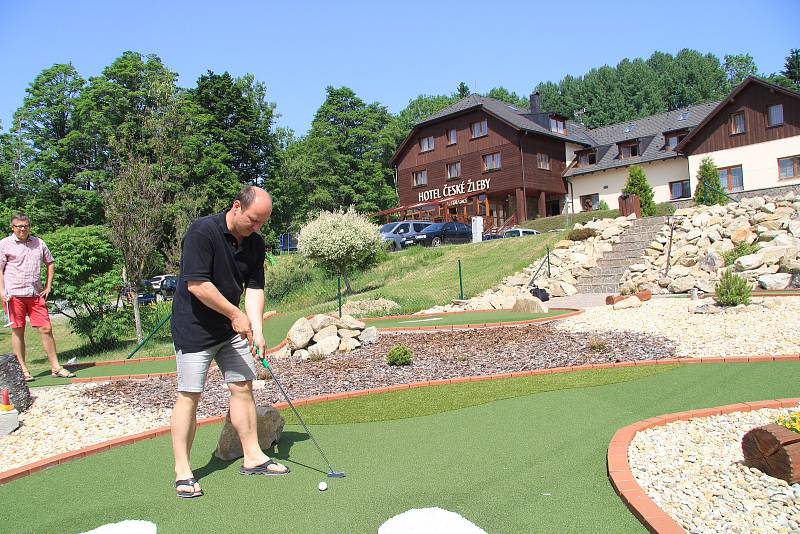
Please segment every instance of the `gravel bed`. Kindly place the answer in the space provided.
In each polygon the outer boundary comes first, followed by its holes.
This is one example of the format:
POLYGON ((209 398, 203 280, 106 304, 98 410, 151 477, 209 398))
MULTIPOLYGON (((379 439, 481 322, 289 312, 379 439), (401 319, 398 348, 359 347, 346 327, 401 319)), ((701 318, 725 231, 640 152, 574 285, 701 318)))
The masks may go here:
POLYGON ((800 297, 755 298, 750 306, 730 308, 715 314, 696 314, 688 312, 689 298, 654 298, 638 308, 614 310, 610 305, 586 309, 585 313, 555 322, 557 328, 570 332, 600 331, 604 332, 621 331, 647 333, 669 339, 675 344, 677 355, 691 357, 768 355, 800 353, 800 297))
POLYGON ((667 512, 690 533, 758 533, 771 534, 800 532, 800 484, 789 485, 785 481, 765 475, 761 471, 743 465, 741 441, 745 433, 753 428, 774 422, 775 418, 790 411, 785 409, 764 409, 674 422, 662 426, 638 432, 629 446, 628 453, 631 469, 637 481, 658 506, 667 512))

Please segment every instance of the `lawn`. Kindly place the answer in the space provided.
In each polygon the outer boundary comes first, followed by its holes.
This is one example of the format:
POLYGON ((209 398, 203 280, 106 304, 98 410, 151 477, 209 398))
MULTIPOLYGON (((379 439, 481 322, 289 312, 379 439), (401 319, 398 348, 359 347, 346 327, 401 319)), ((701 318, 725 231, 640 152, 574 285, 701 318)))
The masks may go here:
POLYGON ((235 526, 242 532, 280 531, 290 533, 376 532, 379 524, 408 509, 436 506, 459 513, 486 531, 515 533, 586 532, 642 533, 646 531, 616 495, 607 478, 605 454, 612 435, 621 426, 661 414, 737 402, 797 396, 798 361, 627 367, 420 388, 299 407, 309 422, 330 422, 312 425, 312 432, 336 468, 348 473, 345 479, 325 479, 326 467, 302 427, 287 425, 280 443, 269 453, 290 466, 293 472, 287 477, 243 477, 238 474, 238 462, 222 462, 210 458, 219 432, 219 424, 199 428, 193 452, 195 471, 207 495, 199 499, 181 500, 173 496, 170 436, 150 439, 46 469, 0 487, 0 521, 8 532, 79 532, 124 519, 143 519, 157 523, 159 533, 223 532, 235 526), (322 479, 331 486, 325 493, 315 488, 322 479), (44 513, 54 507, 54 495, 58 513, 44 513))
POLYGON ((477 325, 506 322, 531 321, 558 317, 572 310, 553 309, 545 313, 516 312, 508 310, 484 311, 457 313, 426 314, 422 316, 402 317, 390 317, 378 319, 365 319, 367 326, 373 326, 381 328, 441 327, 455 325, 477 325))

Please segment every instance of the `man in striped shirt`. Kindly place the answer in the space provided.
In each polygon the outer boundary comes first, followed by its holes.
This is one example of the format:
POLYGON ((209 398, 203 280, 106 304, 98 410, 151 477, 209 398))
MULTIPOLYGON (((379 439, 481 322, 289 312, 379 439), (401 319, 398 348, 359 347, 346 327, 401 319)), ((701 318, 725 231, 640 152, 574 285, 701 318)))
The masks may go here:
POLYGON ((29 316, 31 326, 38 328, 44 348, 50 363, 52 376, 66 378, 75 376, 58 364, 55 343, 46 303, 51 288, 54 272, 54 260, 44 241, 30 234, 30 221, 27 215, 17 213, 11 218, 12 235, 0 240, 0 297, 6 304, 12 329, 12 349, 19 361, 26 380, 33 380, 26 366, 25 321, 29 316), (42 287, 41 274, 41 263, 47 264, 46 285, 42 287))

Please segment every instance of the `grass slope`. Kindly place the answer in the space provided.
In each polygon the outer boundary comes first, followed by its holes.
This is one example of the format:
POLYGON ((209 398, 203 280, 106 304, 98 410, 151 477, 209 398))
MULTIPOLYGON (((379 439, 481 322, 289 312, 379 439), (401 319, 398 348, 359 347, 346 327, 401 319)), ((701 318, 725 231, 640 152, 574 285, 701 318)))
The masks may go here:
MULTIPOLYGON (((79 532, 122 519, 143 519, 156 522, 160 533, 241 531, 303 533, 375 532, 383 521, 410 508, 437 506, 459 513, 488 532, 529 533, 580 532, 644 533, 644 529, 616 495, 607 479, 605 453, 613 433, 624 425, 660 414, 743 401, 798 396, 799 362, 694 364, 620 383, 557 390, 511 398, 425 416, 387 421, 315 426, 312 432, 336 467, 348 473, 345 479, 327 479, 331 488, 325 493, 315 489, 326 469, 317 451, 300 427, 288 426, 273 455, 293 468, 288 477, 243 477, 238 474, 238 462, 221 462, 211 458, 220 426, 200 427, 195 444, 193 464, 207 496, 184 501, 173 496, 170 436, 148 440, 57 466, 0 487, 0 523, 8 532, 79 532)), ((594 370, 599 376, 615 370, 594 370)), ((417 399, 402 399, 410 407, 417 399)), ((330 403, 337 411, 342 404, 330 403)))

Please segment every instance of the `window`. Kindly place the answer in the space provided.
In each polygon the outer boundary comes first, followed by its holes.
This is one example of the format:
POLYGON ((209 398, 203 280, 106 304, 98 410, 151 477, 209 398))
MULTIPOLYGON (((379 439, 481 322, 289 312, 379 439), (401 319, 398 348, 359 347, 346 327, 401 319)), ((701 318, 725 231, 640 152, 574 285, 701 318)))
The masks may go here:
POLYGON ((471 128, 472 138, 476 138, 488 135, 488 123, 487 118, 479 122, 471 123, 471 128))
POLYGON ((550 169, 550 159, 548 154, 539 153, 537 156, 537 164, 539 169, 550 169))
POLYGON ((670 196, 671 200, 689 198, 691 197, 690 184, 690 180, 682 180, 684 181, 669 182, 670 192, 670 196))
POLYGON ((590 152, 580 153, 578 157, 578 162, 579 166, 584 166, 596 164, 596 154, 595 150, 590 152))
POLYGON ((779 159, 779 177, 783 179, 800 178, 800 156, 794 156, 792 157, 779 159))
POLYGON ((684 112, 683 112, 679 115, 677 120, 680 121, 684 121, 688 119, 689 113, 688 111, 684 112))
POLYGON ((415 187, 425 185, 427 185, 427 172, 428 171, 424 170, 413 172, 413 186, 415 187))
POLYGON ((784 123, 783 112, 783 104, 776 104, 768 107, 768 125, 769 127, 781 125, 784 123))
POLYGON ((457 143, 457 130, 455 129, 448 129, 447 132, 448 145, 452 145, 457 143))
POLYGON ((429 136, 420 139, 420 152, 425 152, 430 151, 434 149, 434 136, 429 136))
POLYGON ((599 209, 599 194, 595 194, 585 195, 580 196, 580 200, 581 206, 582 211, 590 211, 599 209))
POLYGON ((743 174, 741 165, 732 167, 722 168, 719 169, 719 175, 720 185, 723 190, 729 192, 738 192, 744 190, 743 183, 743 174))
POLYGON ((455 179, 461 177, 461 165, 460 160, 459 162, 449 163, 447 165, 447 179, 455 179))
POLYGON ((408 233, 410 228, 410 224, 408 223, 401 223, 394 229, 393 233, 397 234, 401 234, 408 233))
POLYGON ((744 111, 730 114, 731 135, 740 134, 746 132, 745 118, 744 111))
POLYGON ((488 154, 483 156, 483 161, 484 171, 496 170, 501 168, 501 155, 498 151, 498 153, 488 154))
POLYGON ((628 124, 624 129, 624 133, 628 133, 634 130, 635 128, 635 124, 631 123, 632 124, 628 124))
POLYGON ((560 119, 556 117, 550 117, 550 131, 565 134, 565 125, 564 120, 560 119))
POLYGON ((618 146, 619 148, 619 159, 626 159, 640 155, 639 150, 639 146, 638 142, 618 146))
POLYGON ((671 134, 666 136, 666 150, 674 151, 678 144, 687 136, 684 132, 680 134, 671 134))
POLYGON ((413 231, 416 232, 420 232, 432 223, 423 222, 425 223, 413 223, 413 231))

